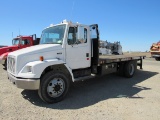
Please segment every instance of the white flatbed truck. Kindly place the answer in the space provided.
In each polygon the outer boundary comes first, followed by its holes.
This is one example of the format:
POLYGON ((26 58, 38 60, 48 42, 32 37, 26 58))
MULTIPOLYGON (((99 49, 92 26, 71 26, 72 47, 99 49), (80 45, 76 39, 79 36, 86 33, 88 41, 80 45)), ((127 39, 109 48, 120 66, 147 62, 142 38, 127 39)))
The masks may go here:
POLYGON ((50 26, 43 30, 41 36, 40 45, 34 46, 13 52, 8 55, 7 64, 8 79, 19 88, 31 90, 38 90, 39 95, 42 100, 48 103, 53 103, 61 101, 66 95, 70 87, 70 83, 77 81, 87 79, 109 73, 117 72, 121 75, 130 78, 133 76, 138 66, 142 69, 142 60, 146 57, 143 55, 99 55, 99 36, 98 25, 94 24, 89 26, 77 23, 67 22, 69 21, 64 21, 59 24, 50 26))

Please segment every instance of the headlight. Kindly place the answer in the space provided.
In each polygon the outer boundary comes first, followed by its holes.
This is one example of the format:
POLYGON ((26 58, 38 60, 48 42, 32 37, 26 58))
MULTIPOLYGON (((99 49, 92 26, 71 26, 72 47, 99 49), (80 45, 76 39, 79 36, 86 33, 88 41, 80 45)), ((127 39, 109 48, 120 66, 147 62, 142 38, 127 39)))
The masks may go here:
POLYGON ((22 69, 22 73, 32 73, 32 66, 25 66, 23 70, 22 69))
POLYGON ((27 72, 32 72, 32 66, 27 66, 27 72))

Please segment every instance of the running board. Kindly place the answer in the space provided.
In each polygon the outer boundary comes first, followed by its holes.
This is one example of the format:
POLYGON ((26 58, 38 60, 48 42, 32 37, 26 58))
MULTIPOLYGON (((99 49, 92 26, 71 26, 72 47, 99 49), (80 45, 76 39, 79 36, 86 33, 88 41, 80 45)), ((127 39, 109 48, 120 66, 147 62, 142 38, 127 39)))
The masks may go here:
POLYGON ((90 76, 86 76, 82 77, 74 78, 74 81, 82 81, 88 79, 95 78, 95 76, 91 75, 90 76))

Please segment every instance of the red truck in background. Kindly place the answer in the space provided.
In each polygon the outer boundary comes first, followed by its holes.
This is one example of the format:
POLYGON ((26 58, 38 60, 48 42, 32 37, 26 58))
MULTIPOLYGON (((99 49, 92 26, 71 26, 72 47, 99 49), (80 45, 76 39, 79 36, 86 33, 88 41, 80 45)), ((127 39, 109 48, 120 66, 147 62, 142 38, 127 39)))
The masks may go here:
POLYGON ((0 49, 2 47, 6 47, 8 46, 0 45, 0 49))
POLYGON ((39 44, 40 38, 36 38, 36 34, 28 36, 18 36, 12 40, 12 46, 9 46, 0 48, 0 63, 4 65, 6 70, 7 68, 7 57, 9 53, 14 51, 28 47, 39 44))

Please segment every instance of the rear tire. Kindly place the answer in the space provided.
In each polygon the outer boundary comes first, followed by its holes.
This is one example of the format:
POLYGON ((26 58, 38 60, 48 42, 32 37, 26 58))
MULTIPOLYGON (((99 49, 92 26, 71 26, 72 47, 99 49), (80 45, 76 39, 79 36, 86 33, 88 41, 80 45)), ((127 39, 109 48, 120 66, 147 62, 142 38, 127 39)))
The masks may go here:
POLYGON ((137 68, 137 61, 129 61, 125 64, 124 69, 124 76, 128 78, 134 77, 133 76, 137 68))
POLYGON ((51 71, 47 73, 42 77, 39 90, 38 89, 38 93, 41 99, 46 102, 49 103, 55 103, 60 101, 64 99, 64 98, 68 92, 70 87, 70 81, 66 76, 64 73, 56 73, 52 71, 51 71))
POLYGON ((160 57, 156 57, 155 59, 156 61, 160 61, 160 57))

